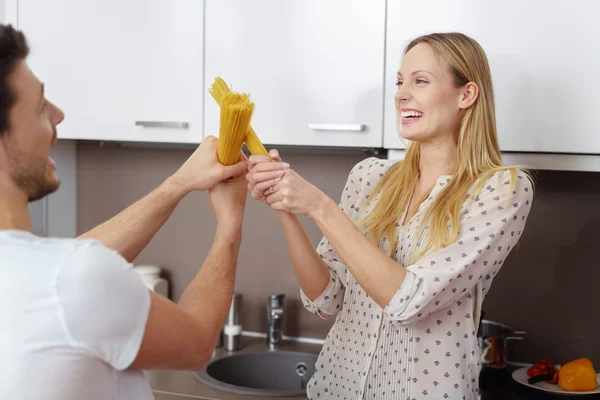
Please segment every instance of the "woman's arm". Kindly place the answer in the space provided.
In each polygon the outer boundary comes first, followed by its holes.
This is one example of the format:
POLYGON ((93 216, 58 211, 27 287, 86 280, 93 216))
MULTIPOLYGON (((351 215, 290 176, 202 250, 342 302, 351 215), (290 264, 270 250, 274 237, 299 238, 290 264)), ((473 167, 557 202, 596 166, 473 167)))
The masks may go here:
MULTIPOLYGON (((303 303, 308 310, 325 318, 336 314, 342 309, 347 269, 325 236, 315 251, 297 216, 285 211, 278 211, 278 217, 283 228, 295 273, 302 290, 303 303)), ((250 158, 250 167, 251 171, 248 175, 249 187, 255 199, 266 200, 265 192, 270 193, 269 187, 275 185, 281 180, 279 175, 275 175, 276 171, 287 170, 288 165, 284 168, 279 164, 280 160, 277 153, 273 153, 272 160, 266 157, 254 156, 250 158)), ((339 206, 334 204, 335 208, 348 219, 354 218, 360 202, 364 201, 365 197, 360 198, 361 192, 356 188, 357 184, 362 178, 362 170, 370 163, 376 162, 374 157, 360 163, 351 171, 342 194, 339 206)))
POLYGON ((322 204, 310 215, 359 284, 365 291, 380 307, 385 308, 400 287, 406 276, 406 270, 399 264, 383 252, 359 230, 356 226, 336 205, 331 199, 323 195, 322 204))
POLYGON ((337 256, 325 238, 320 244, 316 252, 296 215, 285 212, 278 212, 278 217, 283 228, 295 274, 301 288, 301 295, 304 307, 313 313, 326 319, 342 310, 345 287, 346 267, 339 261, 337 256))
MULTIPOLYGON (((514 179, 509 171, 496 174, 487 182, 479 195, 463 211, 458 236, 454 243, 427 255, 413 264, 406 267, 407 273, 405 280, 393 298, 384 310, 389 320, 398 323, 411 323, 427 317, 427 316, 469 296, 475 286, 481 284, 483 295, 488 291, 494 278, 523 233, 533 199, 533 189, 531 183, 524 174, 520 174, 514 179)), ((476 317, 467 315, 466 318, 476 317)))
POLYGON ((284 232, 295 274, 304 294, 309 300, 313 301, 323 294, 329 284, 330 278, 330 274, 326 264, 315 250, 301 224, 297 216, 286 212, 278 212, 278 217, 284 232))
POLYGON ((272 194, 267 193, 267 201, 275 210, 307 215, 316 223, 343 264, 348 268, 354 277, 373 300, 383 308, 387 305, 402 283, 406 273, 405 269, 374 245, 356 226, 350 216, 357 217, 361 206, 367 198, 370 190, 364 191, 362 189, 368 175, 374 172, 380 173, 381 165, 375 157, 358 163, 350 173, 339 206, 318 189, 303 179, 294 171, 289 169, 275 185, 272 194))
POLYGON ((529 211, 532 198, 531 183, 521 174, 517 179, 515 192, 507 191, 514 184, 509 172, 497 174, 486 183, 478 201, 472 203, 464 213, 458 238, 454 244, 432 253, 405 269, 385 254, 359 231, 353 222, 343 213, 321 192, 290 170, 285 173, 284 177, 267 199, 274 209, 307 215, 315 221, 354 277, 370 297, 381 307, 385 309, 390 319, 402 321, 423 316, 425 307, 444 307, 461 297, 482 279, 491 279, 521 234, 529 211), (507 238, 506 231, 512 233, 507 238))

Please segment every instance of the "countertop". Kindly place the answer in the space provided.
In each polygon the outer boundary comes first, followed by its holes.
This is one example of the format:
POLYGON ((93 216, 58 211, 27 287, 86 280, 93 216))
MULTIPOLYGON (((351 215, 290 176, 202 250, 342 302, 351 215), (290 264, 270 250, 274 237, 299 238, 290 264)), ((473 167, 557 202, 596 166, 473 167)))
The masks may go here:
MULTIPOLYGON (((155 400, 181 400, 198 399, 221 400, 257 400, 260 398, 256 396, 241 395, 222 391, 210 387, 202 383, 189 371, 144 371, 147 377, 155 396, 155 400)), ((308 344, 292 342, 282 342, 279 351, 296 351, 313 353, 318 354, 321 349, 321 345, 308 344)), ((240 352, 248 352, 266 349, 266 339, 247 338, 243 337, 242 339, 240 352)), ((300 397, 267 397, 271 400, 306 400, 305 396, 300 397)), ((215 349, 214 356, 216 357, 229 353, 222 348, 215 349)))
MULTIPOLYGON (((257 396, 240 395, 217 390, 203 384, 194 377, 193 372, 185 371, 147 371, 145 372, 155 396, 155 400, 195 400, 199 399, 210 400, 258 400, 257 396)), ((515 367, 509 367, 505 370, 484 370, 481 375, 480 384, 482 390, 479 400, 556 400, 574 398, 571 396, 567 396, 545 392, 524 386, 513 380, 511 374, 515 367)), ((280 348, 281 351, 299 351, 317 353, 322 349, 320 345, 307 344, 290 342, 283 342, 280 348)), ((241 352, 261 350, 266 348, 265 339, 243 338, 241 352)), ((270 400, 305 400, 306 396, 300 397, 269 397, 270 400)), ((577 396, 583 400, 600 400, 600 395, 577 396)), ((218 356, 228 353, 223 349, 216 349, 214 355, 218 356)))

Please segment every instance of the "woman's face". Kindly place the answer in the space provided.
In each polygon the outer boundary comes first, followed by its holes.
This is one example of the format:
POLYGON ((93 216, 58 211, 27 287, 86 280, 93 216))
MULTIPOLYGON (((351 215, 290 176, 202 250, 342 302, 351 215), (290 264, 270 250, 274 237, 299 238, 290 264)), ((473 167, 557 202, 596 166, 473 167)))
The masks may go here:
POLYGON ((401 124, 400 135, 408 140, 424 143, 438 143, 456 136, 465 104, 465 96, 469 93, 468 84, 459 88, 455 83, 454 77, 447 62, 436 55, 430 45, 425 43, 419 43, 405 54, 397 78, 397 91, 395 95, 395 104, 401 124))

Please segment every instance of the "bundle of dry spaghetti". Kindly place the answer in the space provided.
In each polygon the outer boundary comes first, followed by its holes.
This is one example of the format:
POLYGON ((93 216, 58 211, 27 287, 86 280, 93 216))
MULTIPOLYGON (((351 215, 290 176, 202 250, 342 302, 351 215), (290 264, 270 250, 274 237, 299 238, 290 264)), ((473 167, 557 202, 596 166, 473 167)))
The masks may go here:
MULTIPOLYGON (((209 88, 209 92, 215 100, 221 107, 221 128, 223 125, 223 102, 226 97, 233 93, 221 77, 216 77, 213 85, 209 88)), ((244 141, 251 154, 269 155, 267 151, 258 138, 253 128, 249 125, 246 132, 244 132, 241 139, 241 143, 244 143, 244 141)), ((241 149, 241 144, 239 148, 237 148, 238 139, 233 142, 236 146, 238 156, 241 149)), ((220 136, 224 133, 221 129, 220 136)), ((220 142, 219 144, 219 150, 221 147, 220 142)), ((235 148, 230 151, 235 151, 235 148)), ((237 155, 236 160, 237 162, 237 155)))
POLYGON ((244 143, 253 113, 254 105, 250 100, 248 94, 229 93, 224 96, 221 102, 219 135, 217 155, 220 163, 224 165, 230 165, 234 164, 238 161, 243 144, 244 143))

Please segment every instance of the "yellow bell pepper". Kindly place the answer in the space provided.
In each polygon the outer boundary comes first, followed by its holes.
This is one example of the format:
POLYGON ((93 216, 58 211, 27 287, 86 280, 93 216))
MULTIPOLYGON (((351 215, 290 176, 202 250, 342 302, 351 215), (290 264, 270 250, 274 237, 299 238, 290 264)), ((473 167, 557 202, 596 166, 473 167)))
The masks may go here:
POLYGON ((558 383, 561 388, 566 391, 573 392, 589 391, 597 389, 597 373, 591 361, 586 358, 581 358, 565 363, 559 370, 559 378, 558 383))

